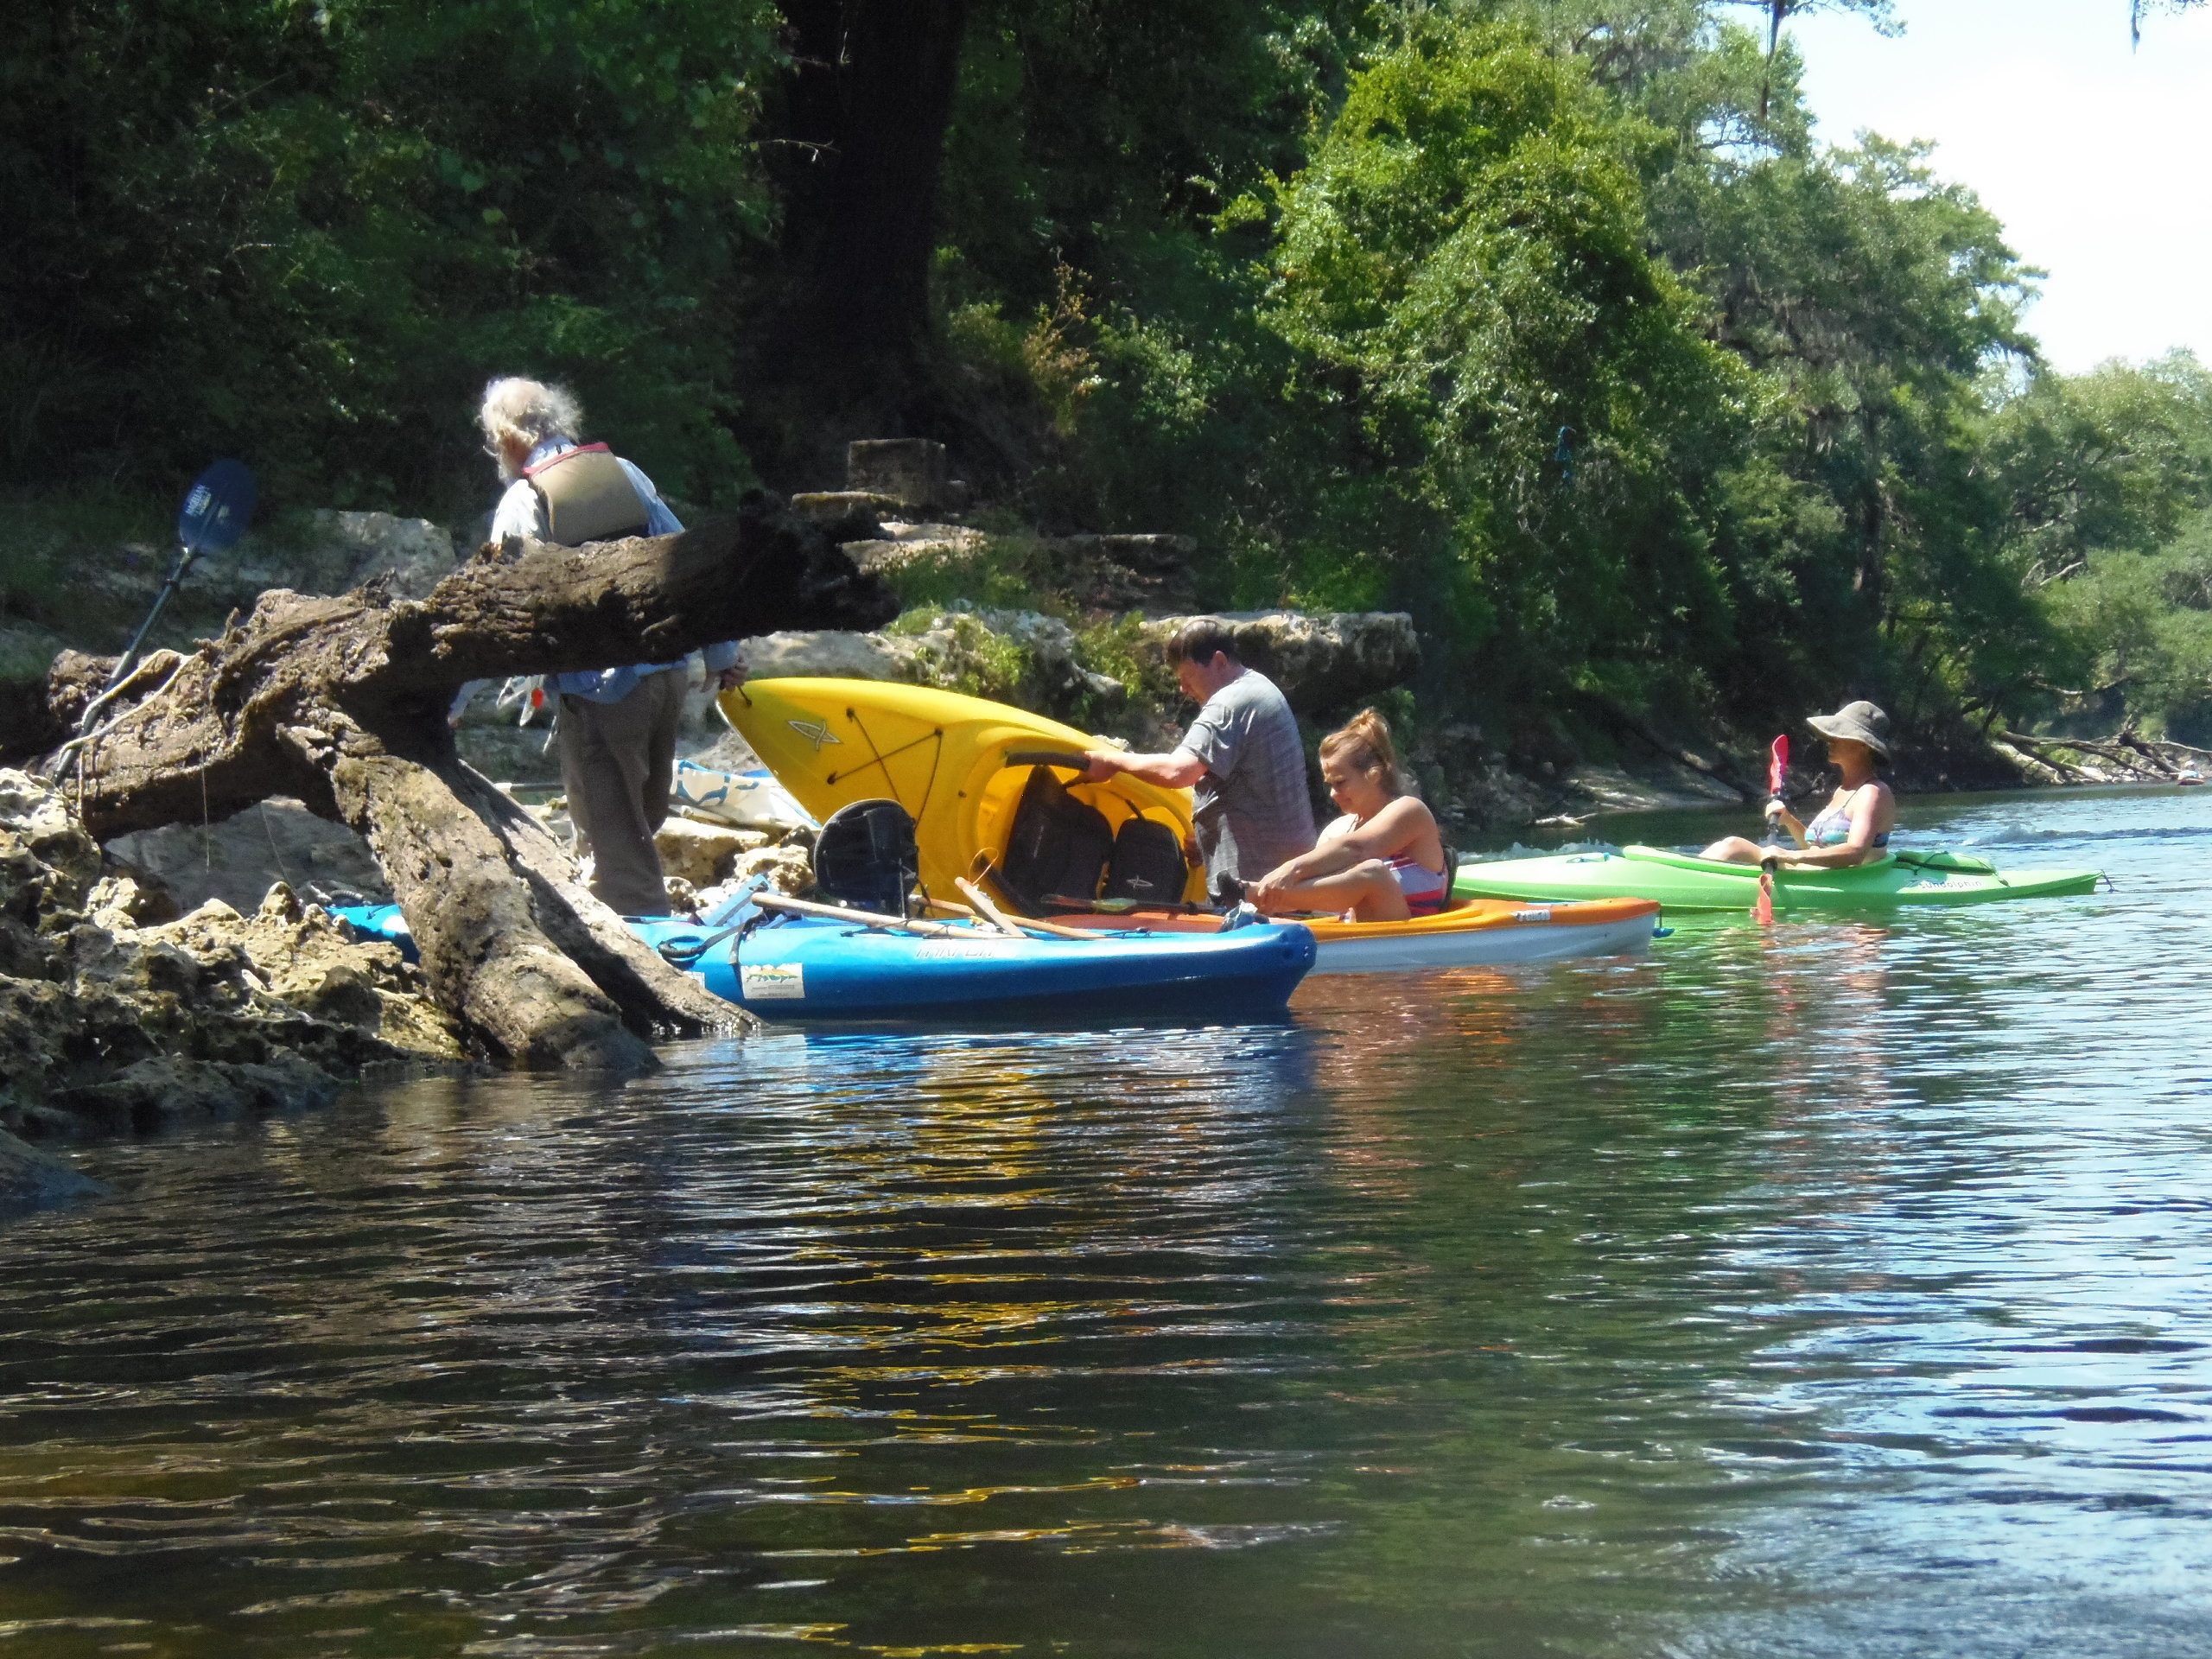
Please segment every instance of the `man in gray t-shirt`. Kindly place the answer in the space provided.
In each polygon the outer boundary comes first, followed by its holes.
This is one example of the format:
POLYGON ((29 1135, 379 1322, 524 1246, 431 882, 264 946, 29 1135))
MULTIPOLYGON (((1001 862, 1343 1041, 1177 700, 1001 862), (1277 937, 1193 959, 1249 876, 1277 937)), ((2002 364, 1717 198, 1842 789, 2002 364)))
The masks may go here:
POLYGON ((1294 717, 1279 688, 1237 659, 1230 630, 1219 622, 1201 619, 1185 626, 1169 647, 1184 693, 1203 706, 1174 752, 1141 756, 1113 750, 1090 751, 1089 776, 1095 782, 1122 771, 1157 785, 1194 789, 1194 827, 1211 884, 1224 874, 1249 883, 1313 848, 1316 839, 1303 752, 1294 717))

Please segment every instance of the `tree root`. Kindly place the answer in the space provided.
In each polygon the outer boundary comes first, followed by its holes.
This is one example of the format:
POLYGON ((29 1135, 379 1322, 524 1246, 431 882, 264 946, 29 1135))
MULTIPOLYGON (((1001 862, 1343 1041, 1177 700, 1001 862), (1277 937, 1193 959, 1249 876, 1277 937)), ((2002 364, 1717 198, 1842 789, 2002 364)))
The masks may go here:
MULTIPOLYGON (((660 959, 578 883, 565 854, 536 822, 458 758, 444 712, 461 681, 672 660, 713 641, 791 628, 874 626, 897 609, 888 592, 822 535, 763 499, 731 524, 575 550, 514 541, 486 548, 421 601, 392 601, 377 583, 333 599, 271 591, 220 638, 129 680, 92 741, 70 747, 72 794, 86 828, 99 839, 171 823, 211 823, 276 795, 291 795, 365 836, 407 917, 431 988, 483 1053, 513 1065, 635 1073, 653 1066, 652 1039, 736 1028, 740 1016, 660 959)), ((71 731, 112 669, 112 661, 64 652, 48 677, 48 731, 71 731)))

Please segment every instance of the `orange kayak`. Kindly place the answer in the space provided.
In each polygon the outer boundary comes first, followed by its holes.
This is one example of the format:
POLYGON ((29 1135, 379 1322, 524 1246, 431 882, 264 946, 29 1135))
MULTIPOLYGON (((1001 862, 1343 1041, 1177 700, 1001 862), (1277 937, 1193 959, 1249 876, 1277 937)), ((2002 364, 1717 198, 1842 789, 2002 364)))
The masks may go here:
MULTIPOLYGON (((1659 906, 1654 899, 1610 898, 1553 904, 1475 899, 1434 916, 1375 923, 1299 918, 1314 936, 1319 949, 1313 974, 1395 971, 1534 962, 1642 950, 1654 936, 1659 906)), ((1114 929, 1140 927, 1165 931, 1218 931, 1224 918, 1140 910, 1109 915, 1056 913, 1054 919, 1064 925, 1114 929)))

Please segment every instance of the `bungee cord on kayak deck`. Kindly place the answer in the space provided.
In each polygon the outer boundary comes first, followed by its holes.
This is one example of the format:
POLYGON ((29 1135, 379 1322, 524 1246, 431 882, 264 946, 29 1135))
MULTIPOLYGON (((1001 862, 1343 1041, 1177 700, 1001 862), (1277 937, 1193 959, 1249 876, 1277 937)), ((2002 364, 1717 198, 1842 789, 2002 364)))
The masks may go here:
POLYGON ((920 804, 910 809, 918 820, 925 812, 943 754, 944 731, 941 728, 905 742, 887 753, 880 751, 855 709, 848 708, 844 713, 868 743, 873 758, 843 774, 833 770, 826 777, 831 785, 848 780, 872 769, 880 769, 892 798, 905 805, 888 764, 889 760, 924 743, 934 741, 938 746, 924 785, 920 804))

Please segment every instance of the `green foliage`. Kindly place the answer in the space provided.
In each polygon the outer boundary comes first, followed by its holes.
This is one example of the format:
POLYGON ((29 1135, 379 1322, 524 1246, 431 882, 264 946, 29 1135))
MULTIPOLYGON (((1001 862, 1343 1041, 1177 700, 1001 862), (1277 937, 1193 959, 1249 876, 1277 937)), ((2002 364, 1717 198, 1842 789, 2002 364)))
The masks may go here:
POLYGON ((1861 150, 1770 156, 1670 172, 1655 192, 1656 211, 1671 254, 1710 295, 1720 340, 1759 373, 1758 412, 1751 453, 1728 467, 1726 513, 1715 525, 1721 556, 1731 571, 1742 632, 1725 693, 1733 703, 1788 687, 1799 700, 1831 700, 1842 686, 1884 698, 1909 721, 1993 674, 2017 671, 2019 655, 2035 650, 2041 626, 2014 573, 1993 557, 1997 505, 1986 469, 1976 466, 1986 364, 2031 349, 2016 322, 2027 278, 2001 240, 2001 228, 1969 193, 1934 180, 1918 150, 1872 140, 1861 150))
POLYGON ((990 628, 983 620, 968 612, 925 606, 905 612, 884 630, 889 635, 922 639, 917 658, 931 684, 969 695, 1007 702, 1034 699, 1024 696, 1034 677, 1034 661, 1020 642, 990 628))
POLYGON ((1493 616, 1510 672, 1563 659, 1676 658, 1725 634, 1726 601, 1695 524, 1703 458, 1728 448, 1746 385, 1738 367, 1701 337, 1694 297, 1649 249, 1639 174, 1662 136, 1604 98, 1581 67, 1513 30, 1426 22, 1362 75, 1305 170, 1283 187, 1270 269, 1269 321, 1305 357, 1294 394, 1321 410, 1343 412, 1352 464, 1391 525, 1432 518, 1433 557, 1414 559, 1410 581, 1459 594, 1471 620, 1493 616))
MULTIPOLYGON (((881 408, 948 440, 1001 505, 981 545, 918 559, 893 576, 917 629, 959 601, 1070 613, 1091 660, 1162 708, 1170 695, 1122 624, 1085 622, 1039 531, 1178 531, 1199 537, 1206 601, 1414 610, 1424 636, 1423 719, 1557 731, 1599 698, 1675 721, 1748 725, 1864 694, 1926 733, 1997 720, 2204 728, 2212 703, 2212 376, 2187 357, 2066 378, 2040 370, 2019 316, 2032 284, 1993 216, 1912 147, 1819 148, 1770 7, 1709 0, 978 0, 970 9, 937 207, 935 384, 881 408)), ((163 542, 162 512, 112 505, 72 528, 66 493, 162 499, 220 450, 252 460, 271 505, 365 505, 458 518, 483 505, 490 480, 467 417, 483 378, 512 370, 570 378, 604 433, 683 500, 717 505, 753 480, 732 432, 821 421, 770 450, 817 454, 850 435, 798 380, 747 395, 800 271, 777 240, 791 177, 760 163, 792 83, 775 0, 45 0, 0 61, 0 152, 12 210, 0 268, 0 455, 51 496, 0 554, 0 603, 16 619, 53 613, 73 550, 108 535, 163 542)), ((1018 687, 1026 669, 976 658, 976 689, 1018 687)), ((1835 0, 1883 26, 1879 0, 1835 0)))
POLYGON ((755 85, 775 70, 774 11, 766 0, 709 6, 676 0, 56 0, 19 20, 0 90, 0 157, 16 194, 0 287, 0 362, 10 372, 0 439, 16 474, 174 481, 225 448, 251 454, 279 499, 446 505, 485 485, 467 425, 470 396, 488 373, 518 369, 572 377, 597 415, 671 491, 700 500, 745 481, 745 468, 715 420, 728 405, 734 321, 709 297, 772 214, 753 167, 755 85))
POLYGON ((1474 710, 1589 695, 1687 717, 1745 716, 1872 694, 1924 728, 2034 711, 2050 683, 2099 649, 2044 589, 2081 540, 2167 534, 2196 486, 2172 423, 2179 372, 2136 396, 2126 468, 2094 447, 2107 393, 2037 374, 2018 317, 2031 283, 1972 193, 1934 177, 1921 150, 1883 143, 1822 153, 1811 143, 1794 51, 1694 0, 1500 0, 1340 16, 1270 10, 1267 40, 1306 42, 1283 88, 1313 113, 1287 167, 1249 89, 1252 55, 1217 52, 1205 114, 1154 107, 1125 79, 1104 102, 1036 72, 1067 54, 1074 13, 1044 8, 976 59, 950 158, 957 189, 1019 181, 1040 216, 1010 215, 947 252, 955 353, 1050 429, 1030 505, 1098 525, 1188 530, 1230 554, 1237 603, 1415 609, 1440 691, 1474 710), (1143 176, 1135 152, 1209 122, 1217 209, 1166 186, 1106 200, 1096 181, 1143 176), (1058 84, 1116 143, 1033 149, 1038 87, 1058 84), (1344 92, 1330 109, 1315 98, 1341 72, 1344 92))
POLYGON ((2139 368, 2112 363, 2082 377, 2041 376, 2001 403, 1990 422, 1989 454, 2005 492, 2006 559, 2048 621, 2048 649, 2006 686, 2012 709, 2082 734, 2125 722, 2201 744, 2212 740, 2212 375, 2184 353, 2139 368))
POLYGON ((1160 649, 1148 649, 1144 642, 1141 616, 1133 613, 1096 621, 1076 630, 1077 658, 1091 671, 1104 674, 1120 682, 1126 688, 1131 702, 1142 709, 1162 710, 1174 709, 1182 696, 1175 674, 1160 649))
POLYGON ((2056 585, 2050 594, 2052 617, 2077 648, 2076 670, 2087 683, 2071 687, 2050 685, 2052 726, 2078 734, 2101 734, 2126 718, 2152 736, 2166 735, 2196 745, 2212 744, 2212 523, 2200 517, 2172 544, 2146 554, 2126 554, 2098 561, 2090 573, 2056 585))
POLYGON ((1043 548, 1035 537, 1016 533, 981 537, 970 547, 930 550, 886 572, 887 579, 908 616, 932 614, 957 600, 1001 608, 1039 608, 1052 572, 1043 548))

